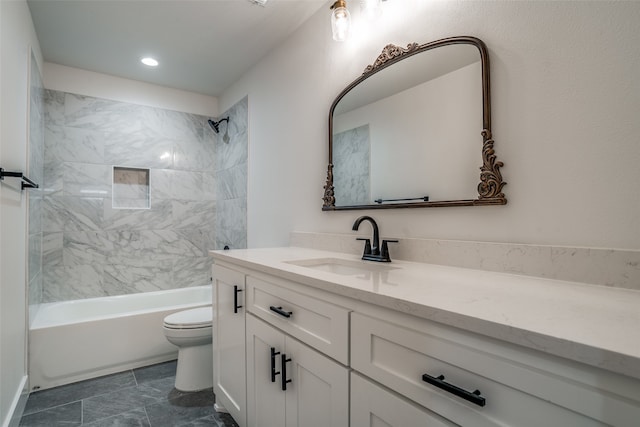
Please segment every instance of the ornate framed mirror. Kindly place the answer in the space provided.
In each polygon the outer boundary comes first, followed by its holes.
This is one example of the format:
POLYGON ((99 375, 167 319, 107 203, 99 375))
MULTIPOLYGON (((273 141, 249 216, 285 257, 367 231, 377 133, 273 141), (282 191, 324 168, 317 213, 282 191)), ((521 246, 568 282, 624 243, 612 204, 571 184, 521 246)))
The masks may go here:
POLYGON ((486 45, 479 38, 464 36, 443 39, 420 45, 413 43, 404 48, 388 44, 373 64, 366 67, 363 74, 346 87, 332 103, 329 113, 329 155, 323 207, 324 211, 339 210, 465 206, 504 205, 507 201, 502 191, 504 184, 500 170, 504 163, 497 160, 491 128, 489 60, 486 45))

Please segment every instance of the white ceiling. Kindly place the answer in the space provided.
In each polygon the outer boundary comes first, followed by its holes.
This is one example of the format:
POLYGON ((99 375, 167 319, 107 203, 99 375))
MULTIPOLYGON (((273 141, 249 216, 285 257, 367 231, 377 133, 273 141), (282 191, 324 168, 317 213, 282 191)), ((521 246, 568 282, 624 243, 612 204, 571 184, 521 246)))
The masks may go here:
POLYGON ((213 96, 218 96, 272 49, 278 45, 320 8, 327 5, 327 25, 329 25, 328 0, 271 0, 263 7, 246 0, 27 0, 45 61, 213 96), (153 56, 161 63, 154 69, 142 65, 139 61, 144 56, 153 56))

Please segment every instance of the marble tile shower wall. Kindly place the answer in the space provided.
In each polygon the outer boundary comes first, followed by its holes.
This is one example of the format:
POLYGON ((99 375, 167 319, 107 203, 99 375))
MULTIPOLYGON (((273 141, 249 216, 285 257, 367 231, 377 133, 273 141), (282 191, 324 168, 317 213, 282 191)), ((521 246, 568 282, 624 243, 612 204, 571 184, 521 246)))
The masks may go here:
POLYGON ((30 89, 28 163, 27 176, 41 186, 37 189, 30 189, 26 191, 29 205, 28 230, 28 300, 30 305, 36 305, 42 302, 43 277, 42 258, 43 227, 42 218, 43 192, 42 188, 44 171, 44 120, 45 116, 44 103, 45 94, 40 72, 35 58, 32 52, 31 56, 30 89))
POLYGON ((45 94, 46 118, 44 168, 45 196, 43 203, 43 301, 47 302, 162 290, 208 284, 210 275, 210 261, 206 252, 215 247, 216 204, 215 179, 216 155, 216 137, 207 124, 207 117, 48 90, 45 94), (128 209, 114 208, 112 202, 113 166, 149 169, 150 209, 128 209))
POLYGON ((334 135, 333 144, 334 181, 336 205, 343 206, 365 204, 371 204, 370 187, 370 148, 369 125, 364 125, 334 135))
POLYGON ((219 117, 229 117, 229 122, 221 124, 218 136, 215 177, 217 198, 216 235, 216 248, 221 249, 227 246, 235 249, 247 247, 247 184, 248 162, 248 98, 246 96, 219 117), (227 143, 223 142, 224 133, 227 129, 227 123, 229 139, 227 143))

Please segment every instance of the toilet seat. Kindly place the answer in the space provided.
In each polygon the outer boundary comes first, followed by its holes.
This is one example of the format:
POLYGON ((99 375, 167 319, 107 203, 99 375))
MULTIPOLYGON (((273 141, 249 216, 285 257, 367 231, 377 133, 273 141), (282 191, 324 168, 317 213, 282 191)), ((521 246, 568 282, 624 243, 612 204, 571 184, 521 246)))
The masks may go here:
POLYGON ((203 307, 199 308, 182 311, 166 316, 164 320, 163 327, 170 329, 191 329, 212 328, 212 307, 203 307))

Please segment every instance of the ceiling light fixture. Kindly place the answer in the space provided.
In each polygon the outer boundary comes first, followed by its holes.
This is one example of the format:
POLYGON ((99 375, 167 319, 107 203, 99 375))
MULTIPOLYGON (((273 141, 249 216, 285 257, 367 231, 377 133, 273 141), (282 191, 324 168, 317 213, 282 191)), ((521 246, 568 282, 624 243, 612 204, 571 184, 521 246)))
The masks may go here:
POLYGON ((333 39, 336 41, 345 41, 349 36, 351 29, 351 17, 346 5, 346 0, 336 0, 330 8, 332 11, 331 19, 333 39))
POLYGON ((257 4, 264 7, 268 0, 248 0, 251 2, 255 4, 257 4))
POLYGON ((140 60, 143 64, 151 67, 155 67, 159 65, 158 61, 155 59, 151 57, 145 57, 140 60))

